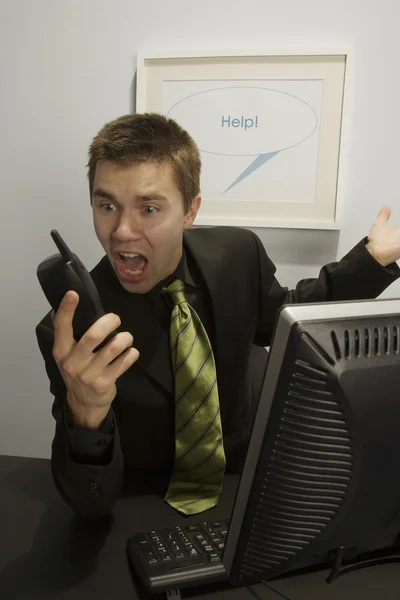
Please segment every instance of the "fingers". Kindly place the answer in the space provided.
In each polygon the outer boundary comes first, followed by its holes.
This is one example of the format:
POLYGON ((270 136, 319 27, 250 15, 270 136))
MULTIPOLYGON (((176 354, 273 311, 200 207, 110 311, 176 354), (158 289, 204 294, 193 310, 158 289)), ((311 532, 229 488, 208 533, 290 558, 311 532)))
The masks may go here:
POLYGON ((79 342, 75 344, 74 350, 63 366, 67 373, 70 369, 75 372, 77 367, 81 373, 88 365, 93 364, 99 368, 105 368, 113 358, 114 358, 127 347, 132 344, 133 339, 130 333, 124 332, 113 337, 108 344, 94 355, 93 350, 111 333, 120 325, 120 318, 115 314, 109 313, 99 318, 85 333, 82 337, 79 342), (129 338, 129 343, 123 344, 125 333, 129 338), (103 351, 107 349, 106 356, 103 351), (110 343, 112 345, 110 351, 110 343), (122 335, 122 344, 121 340, 122 335))
POLYGON ((133 337, 130 333, 125 331, 116 334, 99 350, 95 354, 94 350, 112 333, 121 325, 120 319, 116 314, 110 313, 102 316, 89 328, 78 342, 74 341, 72 324, 75 311, 79 301, 79 295, 70 290, 64 297, 57 312, 52 314, 54 333, 53 355, 60 369, 65 380, 76 387, 85 389, 84 396, 88 396, 88 390, 94 390, 97 394, 104 395, 114 386, 116 379, 130 367, 139 358, 139 352, 132 347, 133 337))
POLYGON ((119 357, 111 364, 107 367, 106 372, 108 378, 115 381, 137 361, 139 357, 139 351, 135 348, 130 348, 119 357))
MULTIPOLYGON (((108 313, 98 319, 85 333, 80 340, 79 345, 82 352, 93 352, 94 349, 105 340, 105 338, 117 329, 121 323, 119 316, 113 313, 108 313)), ((113 342, 115 338, 109 341, 113 342)))
POLYGON ((56 313, 53 310, 52 316, 54 331, 54 336, 53 355, 56 361, 61 359, 69 353, 76 342, 73 337, 73 329, 72 324, 75 311, 79 301, 79 297, 77 293, 73 291, 68 291, 63 298, 56 313))
POLYGON ((133 341, 133 337, 130 333, 125 331, 117 334, 100 350, 95 354, 91 354, 91 359, 87 366, 85 373, 88 378, 92 381, 102 376, 102 375, 109 365, 119 357, 125 351, 132 347, 133 341))
POLYGON ((128 332, 123 332, 116 335, 113 339, 108 342, 106 346, 88 359, 86 365, 77 359, 76 353, 78 346, 75 348, 73 360, 67 361, 63 366, 65 372, 71 377, 77 377, 83 385, 87 386, 98 394, 102 394, 108 391, 113 384, 115 384, 117 378, 123 373, 138 359, 139 355, 138 350, 132 348, 133 336, 128 332), (75 372, 79 369, 79 373, 75 372))
POLYGON ((391 209, 390 207, 385 205, 381 208, 377 217, 376 222, 378 224, 385 224, 389 219, 391 215, 391 209))

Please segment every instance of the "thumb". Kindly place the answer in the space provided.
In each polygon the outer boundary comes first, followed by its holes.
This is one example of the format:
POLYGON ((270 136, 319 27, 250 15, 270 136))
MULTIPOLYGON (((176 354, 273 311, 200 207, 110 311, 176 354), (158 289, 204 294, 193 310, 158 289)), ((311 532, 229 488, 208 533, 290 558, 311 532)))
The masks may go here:
POLYGON ((376 220, 376 224, 382 225, 386 223, 389 219, 391 215, 391 208, 388 206, 383 206, 380 211, 378 215, 376 220))

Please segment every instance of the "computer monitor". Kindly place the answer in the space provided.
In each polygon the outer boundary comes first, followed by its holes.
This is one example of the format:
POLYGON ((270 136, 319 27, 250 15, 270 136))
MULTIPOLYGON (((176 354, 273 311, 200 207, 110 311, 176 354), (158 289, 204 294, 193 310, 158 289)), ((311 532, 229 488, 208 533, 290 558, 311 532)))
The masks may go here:
POLYGON ((178 568, 168 571, 168 565, 153 569, 140 561, 138 547, 131 546, 128 550, 134 569, 152 591, 224 580, 232 586, 248 585, 293 571, 326 563, 338 568, 342 560, 376 549, 394 547, 400 530, 400 299, 375 300, 316 304, 288 305, 280 310, 275 328, 264 382, 243 471, 231 516, 221 563, 178 568))

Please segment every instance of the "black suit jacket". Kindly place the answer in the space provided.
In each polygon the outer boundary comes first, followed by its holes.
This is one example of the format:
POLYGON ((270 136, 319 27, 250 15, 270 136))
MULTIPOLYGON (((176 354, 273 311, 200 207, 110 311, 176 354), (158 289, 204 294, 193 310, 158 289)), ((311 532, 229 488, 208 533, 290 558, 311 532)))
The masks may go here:
MULTIPOLYGON (((376 297, 400 274, 396 264, 383 269, 366 250, 364 239, 339 262, 324 266, 317 279, 302 280, 292 292, 280 286, 275 277, 275 267, 257 236, 246 229, 220 227, 192 230, 184 234, 184 246, 201 275, 210 303, 215 334, 214 351, 217 373, 224 441, 228 472, 240 471, 250 436, 256 405, 252 387, 249 359, 253 345, 269 346, 278 310, 284 303, 333 301, 376 297)), ((57 425, 52 448, 52 464, 53 476, 61 494, 76 512, 87 517, 100 517, 108 512, 120 490, 125 469, 134 485, 152 478, 161 484, 160 491, 165 491, 173 464, 174 442, 174 383, 171 371, 168 334, 149 310, 143 296, 126 292, 119 283, 108 260, 105 256, 91 273, 100 295, 105 311, 117 313, 121 319, 121 330, 130 331, 134 337, 134 344, 140 352, 140 358, 117 382, 117 395, 113 403, 113 411, 117 425, 109 464, 102 466, 77 464, 71 455, 63 417, 66 401, 65 385, 52 356, 53 334, 49 313, 36 328, 38 342, 45 361, 51 392, 54 396, 53 413, 57 425), (139 402, 141 419, 137 419, 139 402)))

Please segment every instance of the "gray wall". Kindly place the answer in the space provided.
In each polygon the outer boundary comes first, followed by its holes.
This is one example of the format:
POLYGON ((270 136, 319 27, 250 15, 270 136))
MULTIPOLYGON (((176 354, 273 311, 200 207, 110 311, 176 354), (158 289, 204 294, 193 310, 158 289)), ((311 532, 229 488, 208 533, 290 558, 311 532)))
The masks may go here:
MULTIPOLYGON (((322 263, 335 260, 366 234, 382 202, 394 207, 393 221, 400 223, 400 207, 398 187, 400 122, 399 111, 400 99, 397 69, 399 62, 397 0, 284 0, 277 2, 270 0, 204 0, 197 2, 173 0, 0 0, 0 149, 1 214, 0 225, 1 263, 0 454, 48 457, 54 426, 50 413, 51 401, 43 362, 35 341, 34 326, 49 308, 34 275, 39 262, 54 251, 48 230, 57 228, 90 269, 101 257, 101 249, 93 233, 85 170, 87 150, 91 138, 106 121, 133 110, 133 94, 136 51, 149 49, 262 48, 267 45, 322 46, 350 45, 355 47, 355 110, 351 130, 348 175, 345 191, 344 224, 341 233, 285 230, 256 230, 278 268, 278 278, 283 284, 292 285, 301 278, 315 275, 322 263)), ((400 283, 388 289, 387 296, 400 296, 400 283)))

